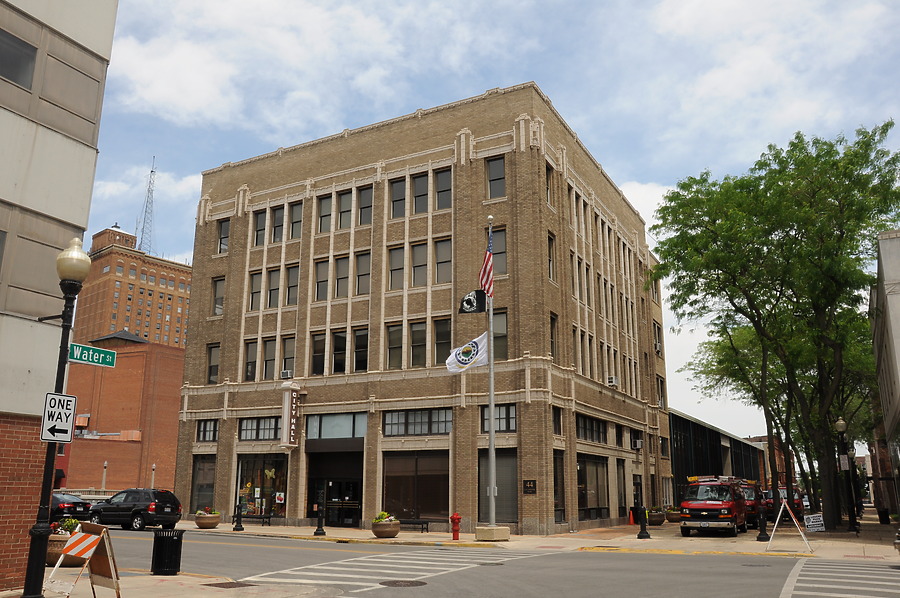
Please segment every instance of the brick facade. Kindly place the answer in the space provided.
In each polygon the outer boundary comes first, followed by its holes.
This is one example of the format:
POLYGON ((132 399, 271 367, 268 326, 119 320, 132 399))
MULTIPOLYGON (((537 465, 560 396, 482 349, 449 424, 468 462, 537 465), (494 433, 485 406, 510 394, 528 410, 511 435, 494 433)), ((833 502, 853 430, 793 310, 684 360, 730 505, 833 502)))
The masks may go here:
MULTIPOLYGON (((291 521, 310 521, 314 480, 327 480, 359 500, 358 511, 337 519, 362 526, 389 503, 416 512, 416 501, 444 501, 439 510, 462 515, 462 530, 472 531, 484 511, 480 461, 489 445, 480 410, 489 400, 487 366, 451 374, 444 365, 445 354, 487 330, 485 314, 458 315, 459 299, 476 287, 487 238, 488 215, 493 217, 495 274, 495 403, 514 409, 513 430, 497 432, 497 451, 503 455, 504 483, 498 498, 513 533, 548 534, 624 521, 634 500, 663 502, 671 485, 670 461, 660 455, 660 438, 668 439, 659 288, 644 285, 654 260, 645 241, 645 223, 536 86, 527 83, 205 171, 195 239, 192 338, 186 354, 176 486, 183 501, 202 490, 191 478, 201 462, 215 461, 215 474, 202 484, 220 509, 232 510, 237 493, 254 508, 276 509, 291 521), (292 392, 300 398, 298 446, 265 435, 253 438, 240 424, 280 417, 292 392), (448 487, 448 497, 405 498, 385 480, 418 459, 424 464, 417 476, 448 487), (352 413, 365 418, 365 439, 307 435, 309 419, 352 413), (450 409, 451 427, 391 435, 385 429, 396 412, 427 410, 403 417, 438 417, 450 409), (286 454, 287 468, 262 465, 270 481, 248 470, 251 456, 277 464, 286 454), (198 438, 199 427, 217 425, 216 437, 198 438), (446 474, 427 471, 449 454, 446 474), (368 333, 357 354, 356 332, 368 333), (290 277, 294 266, 300 271, 293 289, 290 277)), ((410 492, 426 493, 413 479, 410 492)))

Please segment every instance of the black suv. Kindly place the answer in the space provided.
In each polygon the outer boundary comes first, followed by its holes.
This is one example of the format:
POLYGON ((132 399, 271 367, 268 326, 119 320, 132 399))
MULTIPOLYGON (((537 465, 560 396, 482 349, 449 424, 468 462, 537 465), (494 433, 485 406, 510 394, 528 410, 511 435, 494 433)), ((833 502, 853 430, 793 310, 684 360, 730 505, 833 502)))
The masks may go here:
POLYGON ((103 501, 92 506, 90 510, 90 522, 97 524, 119 524, 125 529, 143 530, 147 525, 159 525, 166 529, 173 529, 182 516, 182 510, 180 502, 172 492, 167 490, 134 488, 122 491, 103 501))

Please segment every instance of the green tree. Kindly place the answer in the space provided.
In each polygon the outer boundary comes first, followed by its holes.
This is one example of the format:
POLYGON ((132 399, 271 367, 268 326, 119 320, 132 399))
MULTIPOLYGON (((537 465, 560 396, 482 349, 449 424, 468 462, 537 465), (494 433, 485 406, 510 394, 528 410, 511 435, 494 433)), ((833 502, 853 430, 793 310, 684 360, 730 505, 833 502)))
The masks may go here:
MULTIPOLYGON (((783 379, 787 431, 794 416, 808 436, 807 441, 820 475, 826 527, 835 528, 841 521, 833 423, 843 406, 841 399, 846 380, 847 347, 858 341, 857 330, 866 317, 860 306, 873 277, 865 269, 873 258, 876 233, 895 224, 899 197, 900 155, 883 148, 894 122, 888 122, 873 129, 859 129, 852 143, 842 136, 830 141, 797 133, 785 149, 771 145, 747 174, 715 181, 708 172, 679 181, 676 189, 667 194, 657 213, 658 224, 650 229, 661 239, 656 250, 661 261, 652 276, 668 281, 671 306, 679 320, 690 319, 745 325, 752 329, 764 356, 771 355, 779 364, 783 379)), ((774 414, 769 404, 764 407, 768 427, 774 414)), ((759 388, 767 394, 770 384, 763 378, 759 388)))

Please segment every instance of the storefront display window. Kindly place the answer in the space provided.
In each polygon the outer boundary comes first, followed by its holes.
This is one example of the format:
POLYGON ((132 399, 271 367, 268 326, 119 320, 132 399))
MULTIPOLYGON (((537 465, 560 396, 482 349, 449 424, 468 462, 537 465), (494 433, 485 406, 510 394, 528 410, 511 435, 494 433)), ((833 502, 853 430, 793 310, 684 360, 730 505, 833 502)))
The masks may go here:
POLYGON ((287 498, 287 456, 283 454, 253 454, 251 455, 238 455, 238 462, 239 468, 237 493, 242 512, 249 515, 259 515, 266 514, 279 517, 284 517, 287 498))
POLYGON ((200 454, 194 456, 192 476, 191 507, 190 512, 195 512, 205 507, 215 507, 214 500, 214 488, 216 464, 216 454, 200 454))

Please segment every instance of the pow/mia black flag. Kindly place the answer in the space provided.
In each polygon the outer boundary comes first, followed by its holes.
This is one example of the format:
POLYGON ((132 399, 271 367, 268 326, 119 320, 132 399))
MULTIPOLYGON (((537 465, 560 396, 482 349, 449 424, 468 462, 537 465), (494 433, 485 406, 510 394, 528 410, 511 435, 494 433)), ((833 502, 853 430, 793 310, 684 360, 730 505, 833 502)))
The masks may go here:
POLYGON ((480 290, 474 290, 464 296, 461 302, 458 314, 474 313, 482 313, 486 311, 486 294, 484 290, 478 289, 480 290))

